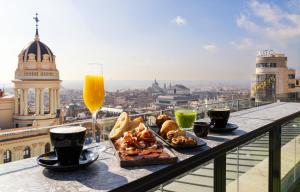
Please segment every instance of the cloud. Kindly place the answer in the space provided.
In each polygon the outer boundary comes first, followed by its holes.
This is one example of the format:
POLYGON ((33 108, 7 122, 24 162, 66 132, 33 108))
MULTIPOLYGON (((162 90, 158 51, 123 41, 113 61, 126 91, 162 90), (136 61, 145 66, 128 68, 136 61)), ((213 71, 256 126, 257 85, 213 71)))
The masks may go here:
POLYGON ((248 5, 248 14, 242 12, 236 21, 238 27, 245 29, 250 32, 260 35, 282 43, 286 43, 300 37, 300 14, 290 13, 280 8, 273 4, 267 3, 261 3, 256 0, 251 0, 248 5))
POLYGON ((213 43, 209 43, 209 44, 203 46, 204 49, 209 52, 216 52, 218 49, 217 45, 213 43))
POLYGON ((186 19, 180 16, 176 16, 173 20, 172 18, 172 23, 174 23, 178 26, 183 26, 187 24, 187 23, 186 19))
POLYGON ((291 8, 300 9, 300 0, 289 0, 288 3, 289 7, 291 8))
POLYGON ((252 39, 248 38, 243 38, 242 40, 238 41, 231 41, 233 42, 229 43, 238 49, 242 50, 243 49, 248 49, 252 48, 254 44, 252 39))

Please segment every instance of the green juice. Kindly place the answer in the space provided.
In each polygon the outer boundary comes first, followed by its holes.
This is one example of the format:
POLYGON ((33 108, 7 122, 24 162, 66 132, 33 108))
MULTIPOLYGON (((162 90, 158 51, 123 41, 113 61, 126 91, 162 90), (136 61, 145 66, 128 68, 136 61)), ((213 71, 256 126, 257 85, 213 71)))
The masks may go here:
POLYGON ((194 120, 195 122, 196 116, 196 111, 192 110, 189 110, 181 109, 179 110, 175 110, 175 113, 176 121, 180 128, 184 129, 188 129, 192 128, 193 124, 194 120))

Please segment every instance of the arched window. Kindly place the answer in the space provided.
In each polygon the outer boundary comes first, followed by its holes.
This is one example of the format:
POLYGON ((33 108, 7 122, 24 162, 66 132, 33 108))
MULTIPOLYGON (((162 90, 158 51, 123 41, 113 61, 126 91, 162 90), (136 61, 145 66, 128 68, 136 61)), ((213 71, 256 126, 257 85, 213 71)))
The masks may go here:
POLYGON ((6 150, 4 153, 4 163, 7 163, 12 161, 12 154, 10 150, 6 150))
POLYGON ((45 153, 49 153, 51 148, 50 147, 50 143, 46 143, 45 146, 45 153))
POLYGON ((30 147, 26 146, 23 152, 23 158, 26 159, 26 158, 30 158, 31 154, 30 147))

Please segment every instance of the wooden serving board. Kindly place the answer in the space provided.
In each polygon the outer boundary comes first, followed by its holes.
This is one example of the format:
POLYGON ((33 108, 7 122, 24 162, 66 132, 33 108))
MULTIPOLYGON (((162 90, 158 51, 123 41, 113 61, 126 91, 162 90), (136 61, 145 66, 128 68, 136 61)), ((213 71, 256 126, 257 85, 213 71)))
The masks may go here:
POLYGON ((121 158, 120 153, 115 147, 114 142, 111 140, 109 140, 112 147, 114 151, 116 157, 120 165, 120 167, 134 167, 139 166, 154 165, 173 164, 177 162, 178 158, 174 153, 164 146, 163 151, 167 153, 170 157, 168 158, 158 158, 160 157, 152 158, 137 158, 133 160, 125 160, 121 158))
POLYGON ((197 144, 192 146, 190 145, 176 145, 171 143, 166 139, 165 139, 161 136, 160 136, 158 127, 156 126, 150 126, 150 128, 158 138, 164 142, 169 146, 175 149, 185 149, 198 147, 205 146, 206 144, 206 142, 196 136, 192 134, 187 131, 186 132, 186 136, 189 137, 194 138, 197 143, 197 144))

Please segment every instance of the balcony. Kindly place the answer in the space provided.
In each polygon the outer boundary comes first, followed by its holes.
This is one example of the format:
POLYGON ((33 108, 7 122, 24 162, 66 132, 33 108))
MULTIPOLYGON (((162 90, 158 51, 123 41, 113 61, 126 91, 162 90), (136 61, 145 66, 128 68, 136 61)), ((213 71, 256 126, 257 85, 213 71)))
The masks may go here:
MULTIPOLYGON (((147 166, 143 167, 125 168, 120 167, 108 142, 102 142, 108 146, 106 151, 102 153, 97 161, 85 170, 62 173, 52 172, 37 165, 34 157, 7 163, 0 165, 0 191, 156 191, 163 191, 167 192, 174 191, 242 191, 287 191, 296 182, 300 175, 299 167, 300 157, 300 104, 296 99, 291 102, 264 103, 260 106, 249 99, 237 100, 198 106, 198 118, 207 118, 206 111, 212 105, 221 107, 229 106, 232 111, 230 122, 239 125, 239 129, 231 133, 223 134, 210 133, 204 140, 207 146, 186 151, 173 151, 180 161, 173 165, 147 166)), ((49 138, 47 131, 53 127, 43 127, 28 129, 8 130, 0 132, 0 148, 7 140, 11 141, 21 136, 35 138, 42 137, 49 138)), ((164 113, 174 116, 174 110, 167 110, 135 115, 143 117, 148 125, 154 125, 157 114, 164 113)), ((96 125, 104 127, 104 135, 107 135, 114 124, 115 118, 99 119, 96 125)), ((79 125, 90 127, 88 120, 80 123, 67 124, 68 126, 79 125)), ((42 154, 44 150, 31 150, 32 157, 42 154)), ((3 160, 3 150, 0 155, 3 160)))

